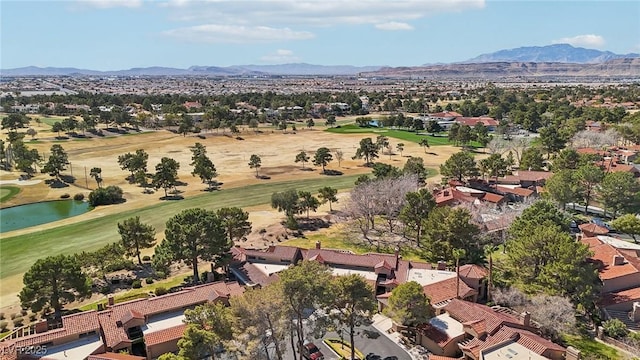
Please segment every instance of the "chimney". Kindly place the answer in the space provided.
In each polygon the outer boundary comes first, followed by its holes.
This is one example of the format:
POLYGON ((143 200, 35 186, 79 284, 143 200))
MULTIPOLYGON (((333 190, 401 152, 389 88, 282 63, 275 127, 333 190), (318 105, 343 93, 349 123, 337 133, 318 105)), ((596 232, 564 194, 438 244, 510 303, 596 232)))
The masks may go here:
POLYGON ((108 306, 111 307, 115 305, 115 300, 113 296, 114 295, 109 295, 108 298, 108 306))
POLYGON ((437 270, 442 270, 440 271, 446 270, 446 262, 444 261, 438 261, 437 266, 437 270))
POLYGON ((583 236, 583 234, 581 233, 577 233, 576 235, 576 239, 577 241, 581 241, 583 236))
POLYGON ((571 346, 569 346, 566 351, 565 358, 565 360, 580 360, 581 358, 581 351, 571 346))
POLYGON ((623 265, 625 262, 625 258, 621 255, 616 254, 614 255, 613 256, 613 265, 616 266, 623 265))
POLYGON ((530 325, 531 316, 529 312, 525 311, 520 314, 519 317, 521 324, 525 326, 525 327, 529 327, 530 325))
POLYGON ((639 322, 640 320, 640 302, 634 302, 631 314, 631 318, 633 322, 639 322))
POLYGON ((321 249, 321 243, 320 241, 316 241, 315 246, 316 249, 319 250, 321 249))
POLYGON ((400 251, 399 247, 395 247, 394 256, 395 254, 395 270, 398 270, 400 255, 400 251))

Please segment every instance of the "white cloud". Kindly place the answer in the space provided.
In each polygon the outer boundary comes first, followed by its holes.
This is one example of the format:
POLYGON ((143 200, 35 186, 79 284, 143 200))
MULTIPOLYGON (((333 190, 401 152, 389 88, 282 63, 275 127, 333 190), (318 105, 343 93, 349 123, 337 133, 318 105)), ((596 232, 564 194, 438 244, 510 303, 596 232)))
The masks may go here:
POLYGON ((172 0, 160 5, 171 7, 173 19, 185 21, 198 21, 216 19, 216 22, 230 24, 262 24, 291 26, 291 24, 301 24, 317 26, 329 26, 339 24, 383 24, 391 22, 404 22, 421 18, 438 13, 449 12, 456 12, 484 8, 486 0, 333 0, 172 0))
POLYGON ((137 8, 142 6, 144 0, 79 0, 78 3, 83 6, 94 7, 94 8, 105 9, 118 7, 137 8))
POLYGON ((259 59, 263 62, 278 64, 287 63, 298 62, 302 59, 299 57, 294 55, 293 51, 284 49, 278 49, 276 51, 263 56, 259 59))
POLYGON ((585 47, 600 48, 604 46, 606 40, 602 36, 593 34, 587 34, 583 35, 579 35, 572 37, 567 37, 551 41, 555 44, 560 44, 564 43, 569 44, 575 46, 585 47))
POLYGON ((380 30, 392 31, 407 30, 413 30, 414 28, 409 24, 401 22, 396 22, 392 21, 390 22, 382 23, 380 24, 376 24, 375 27, 380 30))
POLYGON ((278 41, 302 40, 314 38, 314 34, 306 31, 295 31, 288 28, 276 28, 264 26, 251 26, 229 25, 209 24, 168 30, 162 33, 166 35, 183 41, 213 43, 260 43, 278 41))

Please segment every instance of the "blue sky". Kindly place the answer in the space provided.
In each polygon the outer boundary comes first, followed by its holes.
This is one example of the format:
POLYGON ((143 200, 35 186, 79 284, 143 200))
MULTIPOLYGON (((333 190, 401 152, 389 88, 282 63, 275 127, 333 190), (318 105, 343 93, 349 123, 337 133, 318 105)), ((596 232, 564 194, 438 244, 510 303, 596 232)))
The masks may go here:
POLYGON ((412 66, 430 63, 463 61, 483 53, 523 46, 539 46, 560 43, 621 53, 640 52, 640 1, 632 1, 398 0, 173 0, 162 1, 120 0, 44 1, 0 0, 0 69, 30 66, 72 67, 99 70, 115 70, 135 67, 162 66, 184 68, 194 65, 222 66, 252 64, 277 64, 299 62, 327 65, 371 65, 412 66))

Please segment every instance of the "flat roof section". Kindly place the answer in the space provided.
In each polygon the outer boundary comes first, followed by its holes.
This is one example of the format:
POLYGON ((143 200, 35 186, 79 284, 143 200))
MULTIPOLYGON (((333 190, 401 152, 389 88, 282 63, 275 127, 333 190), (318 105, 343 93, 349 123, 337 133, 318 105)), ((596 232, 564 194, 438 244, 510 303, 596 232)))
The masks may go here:
POLYGON ((64 344, 53 346, 48 346, 46 349, 46 353, 42 355, 41 359, 54 360, 85 359, 103 346, 103 343, 99 335, 93 335, 72 342, 68 342, 64 344))
POLYGON ((159 331, 176 326, 184 324, 184 311, 176 311, 157 315, 150 318, 145 326, 141 327, 144 335, 154 332, 159 331))
POLYGON ((429 324, 436 328, 447 335, 451 339, 455 338, 459 336, 464 335, 463 325, 451 317, 446 312, 442 314, 432 318, 429 320, 429 324))
POLYGON ((523 359, 532 360, 547 360, 549 359, 538 354, 516 342, 509 340, 479 352, 482 360, 519 360, 523 359))
POLYGON ((457 277, 455 272, 439 270, 423 269, 410 269, 407 277, 407 281, 413 281, 417 282, 422 286, 428 285, 445 280, 457 277))
POLYGON ((277 273, 288 268, 289 268, 290 264, 285 265, 273 264, 261 263, 255 262, 251 264, 254 266, 262 272, 267 276, 277 273))

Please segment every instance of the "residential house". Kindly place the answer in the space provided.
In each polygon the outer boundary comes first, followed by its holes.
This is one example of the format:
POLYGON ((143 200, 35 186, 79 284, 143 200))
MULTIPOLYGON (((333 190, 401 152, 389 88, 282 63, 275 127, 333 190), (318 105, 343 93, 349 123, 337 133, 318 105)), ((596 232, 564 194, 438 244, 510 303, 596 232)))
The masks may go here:
POLYGON ((531 316, 527 312, 515 316, 507 309, 496 307, 492 308, 487 306, 458 299, 453 299, 442 309, 443 311, 417 330, 416 341, 424 346, 434 355, 429 359, 442 359, 442 357, 456 357, 462 354, 462 358, 475 360, 484 359, 563 359, 578 359, 579 355, 574 351, 570 351, 542 337, 536 333, 537 329, 531 321, 531 316))
POLYGON ((449 186, 443 189, 435 191, 433 195, 437 206, 450 206, 461 203, 468 202, 466 203, 488 202, 497 205, 503 204, 507 199, 505 196, 464 186, 449 186))
POLYGON ((479 123, 487 127, 488 131, 492 132, 496 130, 500 122, 490 117, 482 117, 459 117, 455 118, 455 122, 461 125, 466 125, 471 127, 475 127, 479 123))
POLYGON ((197 101, 193 102, 187 101, 182 105, 188 110, 186 111, 196 110, 202 108, 202 105, 197 101))
POLYGON ((98 311, 94 310, 63 316, 60 327, 51 329, 45 320, 35 325, 35 334, 22 337, 5 339, 0 344, 0 351, 3 360, 29 358, 35 358, 18 353, 14 350, 30 346, 42 346, 46 351, 36 358, 57 359, 86 359, 91 355, 100 355, 96 359, 123 359, 109 353, 117 353, 124 350, 139 357, 125 359, 153 359, 164 353, 176 351, 178 341, 184 332, 184 310, 209 302, 221 302, 227 304, 230 297, 242 294, 244 290, 237 282, 217 282, 185 288, 179 291, 156 297, 135 300, 116 304, 113 297, 109 297, 107 309, 98 311))
POLYGON ((553 174, 552 172, 542 171, 518 170, 514 171, 512 175, 507 175, 503 177, 499 177, 497 183, 501 185, 519 185, 523 188, 530 188, 535 189, 536 187, 543 186, 548 178, 550 178, 553 174))

